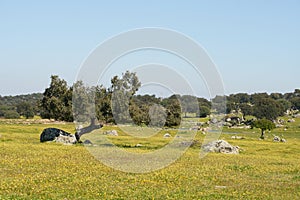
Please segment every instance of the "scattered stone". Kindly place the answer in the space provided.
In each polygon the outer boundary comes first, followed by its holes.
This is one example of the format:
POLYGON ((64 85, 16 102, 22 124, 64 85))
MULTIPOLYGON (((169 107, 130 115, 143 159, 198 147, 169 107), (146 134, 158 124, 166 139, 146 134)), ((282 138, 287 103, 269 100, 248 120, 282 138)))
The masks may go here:
POLYGON ((215 124, 219 121, 215 118, 214 118, 209 121, 214 124, 215 124))
POLYGON ((170 138, 172 136, 168 133, 166 133, 166 135, 165 133, 163 137, 166 138, 170 138))
POLYGON ((293 119, 289 119, 286 121, 291 123, 296 121, 293 119))
POLYGON ((245 137, 241 136, 232 136, 231 139, 245 139, 245 137))
POLYGON ((280 137, 276 136, 274 136, 273 141, 276 142, 280 142, 280 137))
POLYGON ((279 119, 278 118, 277 123, 283 125, 285 121, 284 119, 279 119))
POLYGON ((144 145, 140 144, 136 144, 135 147, 142 147, 144 145))
POLYGON ((210 127, 205 127, 201 128, 202 133, 203 132, 207 132, 210 131, 210 127))
POLYGON ((239 148, 238 146, 234 146, 230 145, 227 141, 223 140, 217 140, 210 142, 202 146, 203 151, 208 152, 212 152, 228 154, 239 154, 239 148))
POLYGON ((281 139, 280 141, 284 143, 286 142, 286 139, 282 138, 281 139))
POLYGON ((110 130, 106 131, 102 134, 114 136, 118 136, 118 132, 115 130, 110 130))
POLYGON ((295 118, 300 118, 300 114, 296 114, 292 116, 295 118))
POLYGON ((192 147, 200 143, 199 142, 198 140, 193 140, 191 141, 182 141, 178 144, 181 146, 188 146, 192 147))
POLYGON ((85 145, 92 145, 93 144, 90 140, 86 140, 82 143, 85 145))
POLYGON ((278 137, 280 136, 275 136, 275 134, 273 140, 275 142, 281 142, 285 143, 286 141, 286 139, 282 138, 278 137))

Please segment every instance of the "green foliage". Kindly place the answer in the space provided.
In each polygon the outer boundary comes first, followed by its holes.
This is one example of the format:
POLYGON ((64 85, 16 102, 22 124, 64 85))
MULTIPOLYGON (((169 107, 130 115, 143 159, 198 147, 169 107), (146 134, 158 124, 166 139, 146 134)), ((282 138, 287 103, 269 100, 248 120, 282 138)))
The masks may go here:
POLYGON ((270 98, 260 98, 262 99, 257 99, 256 102, 253 107, 253 115, 258 118, 261 119, 265 118, 270 120, 274 120, 278 117, 283 115, 284 113, 284 109, 283 109, 281 104, 274 100, 270 98))
POLYGON ((117 91, 121 91, 123 92, 125 96, 130 97, 134 95, 138 90, 141 85, 141 84, 136 74, 128 71, 126 71, 126 72, 122 74, 122 78, 117 77, 119 76, 114 76, 111 80, 111 85, 112 83, 111 90, 113 92, 117 91))
POLYGON ((199 111, 199 115, 198 116, 202 118, 204 118, 211 114, 210 108, 206 106, 200 106, 199 111))
POLYGON ((12 108, 5 105, 0 105, 0 117, 4 117, 4 116, 7 111, 12 109, 12 108))
POLYGON ((253 114, 253 110, 252 106, 248 103, 241 103, 240 105, 239 103, 239 108, 243 115, 244 118, 246 115, 251 115, 253 114))
POLYGON ((4 113, 4 118, 9 119, 16 119, 20 118, 20 116, 18 112, 14 110, 6 110, 4 113))
POLYGON ((73 86, 73 96, 72 100, 73 114, 74 117, 77 122, 90 122, 91 118, 95 118, 96 117, 95 110, 95 88, 86 86, 84 84, 82 81, 77 81, 73 86))
POLYGON ((271 130, 275 128, 275 124, 271 121, 267 119, 260 119, 258 120, 257 120, 252 123, 252 127, 258 128, 261 129, 261 137, 259 138, 264 139, 264 132, 267 130, 271 130))
POLYGON ((199 98, 198 96, 197 100, 198 98, 199 107, 204 106, 210 109, 211 109, 212 103, 208 100, 204 98, 199 98))
POLYGON ((95 89, 95 96, 96 114, 97 118, 101 121, 103 121, 106 123, 114 123, 114 121, 111 106, 111 92, 106 89, 105 87, 101 86, 96 86, 95 89))
MULTIPOLYGON (((275 143, 268 139, 258 142, 256 130, 225 129, 234 132, 241 131, 247 138, 243 140, 231 140, 231 134, 222 134, 221 136, 233 145, 237 145, 244 149, 239 155, 227 155, 212 153, 206 155, 203 159, 199 159, 199 147, 189 148, 180 158, 170 165, 154 172, 142 174, 125 173, 108 167, 100 162, 82 145, 69 146, 53 143, 39 143, 39 136, 42 130, 50 124, 34 124, 32 119, 31 125, 17 124, 13 122, 23 123, 21 120, 0 120, 1 135, 0 140, 1 149, 0 154, 0 199, 167 199, 298 199, 300 179, 299 172, 299 153, 300 129, 296 127, 300 124, 300 119, 296 119, 296 123, 291 123, 291 130, 285 132, 286 143, 275 143)), ((123 150, 137 153, 144 153, 162 148, 172 139, 163 138, 164 133, 168 132, 174 137, 177 131, 168 129, 148 139, 130 137, 118 129, 119 136, 108 138, 119 147, 131 147, 123 150), (139 142, 143 147, 135 147, 139 142)), ((74 123, 56 124, 54 125, 69 132, 74 132, 74 123)), ((198 133, 195 139, 203 143, 204 135, 198 133)), ((117 128, 114 126, 105 126, 104 130, 111 130, 117 128)), ((275 135, 280 135, 280 130, 276 129, 275 135)))
POLYGON ((168 101, 168 104, 166 106, 167 116, 165 125, 168 127, 176 127, 180 125, 181 119, 181 113, 182 113, 180 104, 179 100, 170 98, 166 101, 168 101))
POLYGON ((272 93, 271 92, 270 97, 275 100, 279 100, 283 98, 283 95, 280 93, 272 93))
POLYGON ((282 110, 281 112, 285 112, 291 108, 292 107, 292 103, 290 101, 283 99, 277 99, 277 102, 281 105, 279 106, 283 109, 282 110))
MULTIPOLYGON (((42 94, 38 93, 35 93, 31 94, 24 95, 8 96, 0 97, 0 117, 6 117, 4 116, 10 117, 16 110, 20 116, 21 114, 27 118, 30 118, 34 116, 39 114, 39 110, 38 105, 39 102, 42 98, 42 94), (10 113, 6 114, 5 114, 8 110, 9 112, 10 113), (19 108, 22 107, 24 108, 19 108)), ((14 118, 18 115, 14 114, 14 118)))
POLYGON ((128 71, 126 71, 126 72, 122 74, 122 79, 117 76, 116 76, 111 79, 112 86, 111 87, 112 96, 111 97, 111 106, 114 119, 118 124, 123 124, 131 122, 131 119, 129 111, 129 103, 130 99, 135 93, 139 88, 141 84, 137 77, 135 73, 132 73, 128 71))
POLYGON ((266 93, 253 93, 255 94, 251 94, 250 98, 250 102, 255 105, 256 104, 260 101, 262 100, 260 99, 265 99, 269 98, 269 95, 266 93))
POLYGON ((180 100, 182 112, 186 115, 184 116, 187 117, 187 113, 198 113, 199 111, 199 102, 197 98, 197 97, 189 95, 185 95, 179 96, 178 94, 178 99, 180 100))
POLYGON ((238 94, 233 94, 229 95, 229 97, 227 99, 228 101, 238 103, 246 103, 250 102, 250 100, 251 96, 249 94, 245 93, 236 93, 238 94))
POLYGON ((216 112, 220 114, 224 114, 225 113, 229 111, 226 108, 227 104, 226 106, 227 102, 226 101, 226 96, 222 96, 218 95, 216 97, 211 100, 212 106, 212 108, 216 110, 216 112))
POLYGON ((41 117, 44 118, 59 120, 68 121, 73 121, 72 108, 72 88, 69 88, 66 81, 58 77, 53 75, 52 77, 51 75, 51 82, 49 88, 46 88, 44 93, 43 94, 43 98, 41 101, 41 117))
POLYGON ((300 110, 300 97, 293 97, 290 101, 292 105, 293 108, 296 109, 300 110))
POLYGON ((18 104, 17 107, 17 111, 19 114, 20 115, 21 115, 27 118, 27 119, 29 118, 33 118, 34 116, 34 110, 32 105, 28 102, 22 102, 18 104))

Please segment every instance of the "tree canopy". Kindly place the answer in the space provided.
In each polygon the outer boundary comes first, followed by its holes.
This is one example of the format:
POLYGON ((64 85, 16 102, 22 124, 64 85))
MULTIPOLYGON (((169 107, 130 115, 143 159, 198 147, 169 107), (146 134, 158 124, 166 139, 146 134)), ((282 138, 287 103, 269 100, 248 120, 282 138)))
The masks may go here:
POLYGON ((275 128, 275 124, 271 121, 267 119, 261 119, 254 121, 252 124, 252 129, 253 127, 261 129, 261 134, 260 138, 263 139, 264 139, 264 134, 266 130, 271 130, 275 128))
POLYGON ((54 76, 51 76, 51 82, 49 87, 45 89, 45 91, 43 94, 43 98, 42 98, 40 107, 41 111, 41 117, 44 118, 59 120, 68 121, 73 121, 72 108, 72 88, 67 87, 67 83, 65 80, 61 79, 56 75, 52 75, 54 76))
POLYGON ((111 85, 106 88, 102 85, 92 86, 87 86, 83 82, 79 81, 70 86, 68 86, 66 81, 60 78, 56 75, 51 76, 50 85, 45 90, 43 94, 38 93, 26 95, 8 96, 0 97, 0 117, 11 118, 20 118, 20 116, 30 118, 35 115, 39 115, 44 118, 67 121, 72 121, 75 119, 79 121, 85 122, 95 117, 106 123, 133 123, 139 125, 161 126, 163 122, 165 126, 179 126, 182 116, 189 117, 188 112, 198 117, 205 117, 210 116, 211 112, 233 114, 237 116, 243 116, 252 115, 259 119, 267 119, 272 121, 283 115, 287 111, 300 109, 300 89, 296 89, 292 92, 283 94, 279 93, 257 93, 251 94, 243 93, 231 94, 228 96, 217 96, 210 100, 189 95, 183 95, 175 94, 166 98, 159 97, 149 94, 142 95, 137 93, 141 84, 136 74, 128 71, 119 76, 114 76, 111 80, 111 85))

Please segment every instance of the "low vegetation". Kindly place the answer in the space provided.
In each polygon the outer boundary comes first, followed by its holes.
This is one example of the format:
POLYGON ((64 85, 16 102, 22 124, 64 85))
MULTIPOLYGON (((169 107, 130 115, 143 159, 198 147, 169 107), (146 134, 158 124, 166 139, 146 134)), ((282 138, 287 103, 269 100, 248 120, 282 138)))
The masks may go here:
MULTIPOLYGON (((73 123, 42 124, 35 120, 23 120, 24 125, 20 119, 17 124, 10 120, 0 120, 0 157, 0 199, 297 199, 300 195, 300 172, 299 168, 300 162, 299 158, 300 148, 299 144, 300 138, 300 121, 297 117, 294 122, 288 123, 284 126, 265 133, 265 140, 259 140, 260 129, 241 129, 224 127, 221 137, 234 145, 238 145, 242 150, 239 155, 228 155, 212 153, 201 159, 199 157, 199 149, 205 135, 198 131, 195 138, 199 143, 188 149, 182 157, 168 167, 151 173, 141 174, 126 173, 107 167, 93 157, 82 144, 78 144, 70 146, 56 143, 39 143, 40 132, 45 128, 53 126, 71 132, 75 132, 73 123), (277 143, 272 141, 274 135, 284 135, 287 143, 277 143), (233 135, 244 136, 241 140, 232 139, 233 135)), ((173 138, 163 138, 164 133, 169 132, 174 138, 175 130, 164 130, 148 139, 130 137, 124 133, 118 128, 119 136, 108 136, 116 145, 129 151, 142 152, 152 151, 161 147, 169 142, 173 138), (135 147, 138 142, 143 147, 135 147)), ((114 126, 105 126, 102 131, 117 129, 114 126)), ((196 122, 198 118, 187 118, 196 122)))
POLYGON ((210 101, 189 95, 175 95, 165 98, 159 98, 154 95, 139 95, 135 94, 141 84, 135 74, 127 71, 120 77, 116 76, 111 79, 111 87, 107 88, 100 86, 87 87, 80 81, 69 87, 65 81, 57 76, 52 76, 50 85, 43 94, 21 95, 13 97, 0 97, 0 199, 297 199, 300 195, 300 161, 298 157, 300 152, 300 114, 300 90, 296 89, 293 93, 282 94, 278 93, 234 94, 227 96, 217 96, 210 101), (161 149, 176 137, 179 125, 182 121, 190 126, 180 126, 180 131, 186 134, 193 130, 197 132, 191 146, 177 161, 162 169, 149 173, 136 174, 123 172, 109 167, 97 160, 83 144, 79 142, 73 145, 64 145, 53 142, 40 143, 40 134, 45 128, 54 127, 72 133, 76 132, 74 124, 69 122, 74 120, 83 124, 88 120, 97 118, 106 125, 102 128, 81 136, 80 140, 108 138, 114 145, 128 152, 146 153, 161 149), (224 125, 220 138, 238 147, 240 153, 236 155, 210 153, 200 159, 200 149, 210 125, 217 127, 224 125), (116 127, 115 123, 126 125, 122 128, 116 127), (150 137, 135 137, 137 134, 143 134, 150 137), (160 130, 153 134, 149 128, 160 130), (103 135, 110 131, 117 134, 103 135), (278 142, 272 141, 275 135, 278 142))

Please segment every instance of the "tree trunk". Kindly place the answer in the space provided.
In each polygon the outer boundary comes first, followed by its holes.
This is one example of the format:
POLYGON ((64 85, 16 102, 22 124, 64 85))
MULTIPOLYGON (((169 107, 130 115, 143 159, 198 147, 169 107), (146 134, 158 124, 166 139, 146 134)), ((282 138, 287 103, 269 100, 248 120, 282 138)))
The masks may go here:
POLYGON ((263 139, 264 139, 264 134, 265 130, 263 129, 261 129, 261 134, 260 138, 263 139))
POLYGON ((80 137, 84 134, 92 132, 93 130, 102 128, 103 126, 102 124, 96 125, 96 118, 91 118, 91 124, 88 126, 81 129, 75 133, 75 136, 78 143, 80 141, 80 137))

